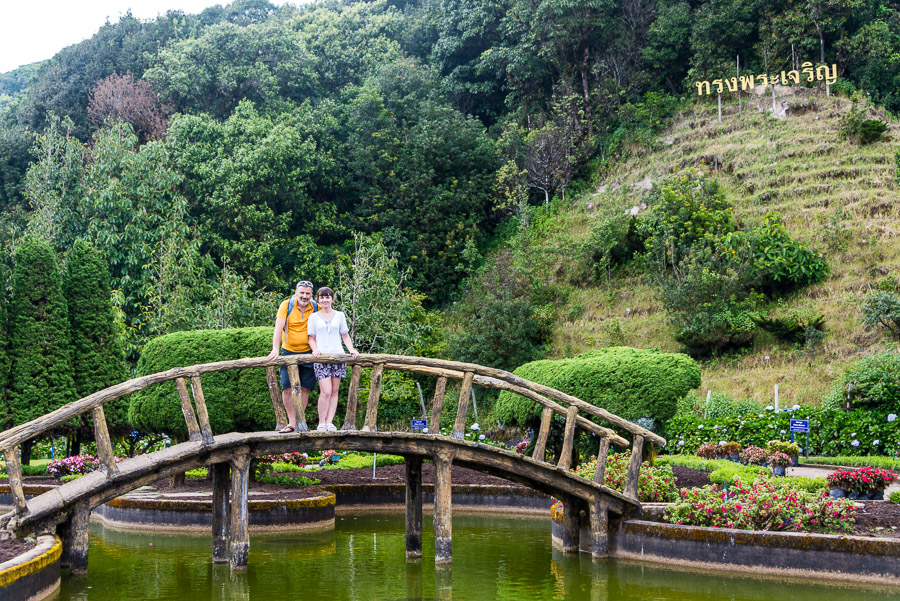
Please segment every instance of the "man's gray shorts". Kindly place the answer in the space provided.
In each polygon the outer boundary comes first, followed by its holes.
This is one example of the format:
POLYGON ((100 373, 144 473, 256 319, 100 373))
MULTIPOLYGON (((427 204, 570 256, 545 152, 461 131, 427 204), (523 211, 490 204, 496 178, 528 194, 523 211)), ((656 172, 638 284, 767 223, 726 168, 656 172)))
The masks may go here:
MULTIPOLYGON (((301 388, 312 389, 316 387, 316 380, 312 363, 298 364, 298 368, 300 379, 301 388)), ((282 390, 290 389, 291 385, 287 367, 285 366, 280 366, 280 381, 282 390)), ((281 356, 289 355, 306 354, 311 354, 311 351, 300 353, 281 348, 281 356)))

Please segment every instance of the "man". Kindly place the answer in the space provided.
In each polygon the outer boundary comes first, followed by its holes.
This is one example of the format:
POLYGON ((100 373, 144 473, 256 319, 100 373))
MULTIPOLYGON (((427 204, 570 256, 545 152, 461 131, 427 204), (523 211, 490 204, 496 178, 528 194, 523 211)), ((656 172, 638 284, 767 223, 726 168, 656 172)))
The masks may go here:
MULTIPOLYGON (((297 283, 293 297, 282 302, 278 310, 273 334, 272 349, 267 358, 271 360, 279 356, 279 348, 281 348, 280 355, 307 354, 312 352, 308 342, 307 325, 309 317, 318 309, 311 300, 313 292, 313 282, 304 280, 297 283)), ((280 378, 283 402, 288 418, 288 424, 279 433, 290 433, 296 431, 297 425, 290 380, 286 366, 280 366, 280 378)), ((309 389, 315 387, 316 382, 312 363, 299 364, 301 410, 304 414, 308 401, 309 389)))

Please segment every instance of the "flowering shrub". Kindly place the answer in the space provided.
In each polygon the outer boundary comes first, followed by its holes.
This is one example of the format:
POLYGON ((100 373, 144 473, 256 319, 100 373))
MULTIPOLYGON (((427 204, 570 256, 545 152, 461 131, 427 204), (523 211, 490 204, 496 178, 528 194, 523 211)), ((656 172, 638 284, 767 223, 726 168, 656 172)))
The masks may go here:
POLYGON ((740 454, 741 461, 745 464, 750 465, 766 463, 770 453, 765 449, 752 445, 750 445, 743 450, 740 454))
POLYGON ((767 462, 770 466, 777 467, 787 467, 791 465, 792 461, 791 457, 788 455, 779 451, 777 451, 768 457, 767 462))
POLYGON ((95 457, 91 455, 79 455, 63 458, 65 459, 51 461, 47 467, 47 472, 57 478, 71 474, 85 474, 95 470, 99 467, 99 460, 95 457))
POLYGON ((896 476, 893 471, 879 468, 867 467, 862 467, 857 469, 847 470, 837 470, 828 475, 826 479, 830 488, 841 488, 845 490, 856 490, 864 492, 870 492, 885 488, 893 482, 896 476))
POLYGON ((673 441, 672 448, 681 453, 692 454, 704 443, 716 444, 724 438, 739 441, 746 446, 751 445, 766 447, 767 442, 774 439, 787 441, 790 437, 789 419, 810 419, 809 445, 810 455, 835 456, 847 455, 854 456, 877 455, 891 457, 900 457, 900 421, 896 414, 883 410, 856 409, 849 411, 801 406, 797 409, 777 411, 766 409, 741 415, 707 420, 691 414, 681 414, 666 421, 666 436, 673 441))
POLYGON ((515 452, 521 455, 525 454, 527 447, 529 443, 525 439, 516 444, 514 448, 515 452))
POLYGON ((795 457, 800 455, 800 448, 797 444, 778 440, 771 440, 767 442, 766 449, 771 453, 782 453, 790 457, 795 457))
POLYGON ((845 532, 851 529, 855 521, 856 511, 854 504, 846 499, 830 499, 824 491, 813 493, 793 489, 787 481, 779 482, 763 477, 746 486, 738 481, 726 491, 715 485, 681 491, 681 500, 666 510, 666 519, 672 523, 696 526, 750 530, 823 532, 845 532))
POLYGON ((326 463, 332 462, 334 457, 339 455, 336 451, 332 450, 326 450, 322 452, 321 460, 326 463))
MULTIPOLYGON (((642 502, 670 502, 677 499, 678 495, 671 467, 667 466, 651 466, 648 462, 641 465, 638 483, 638 499, 642 502)), ((607 464, 604 476, 604 486, 623 492, 630 458, 629 454, 624 453, 620 454, 610 453, 607 458, 607 464)), ((573 470, 576 474, 586 479, 593 480, 596 469, 596 457, 592 460, 582 464, 573 470)))
POLYGON ((719 455, 719 446, 717 445, 708 443, 701 445, 695 454, 699 457, 706 459, 716 459, 719 455))
POLYGON ((720 445, 722 449, 723 455, 739 455, 742 449, 742 445, 738 442, 734 441, 729 441, 724 445, 720 445))
POLYGON ((302 467, 308 464, 308 456, 306 453, 292 452, 291 453, 287 453, 275 455, 270 455, 265 458, 269 463, 286 463, 302 467))

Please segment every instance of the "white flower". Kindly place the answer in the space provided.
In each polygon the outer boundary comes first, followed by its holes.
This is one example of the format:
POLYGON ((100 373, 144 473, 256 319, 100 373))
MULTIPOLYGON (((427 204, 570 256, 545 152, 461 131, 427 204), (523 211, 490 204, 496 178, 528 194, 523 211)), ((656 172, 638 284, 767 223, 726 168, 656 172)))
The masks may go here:
POLYGON ((851 446, 856 447, 858 447, 860 444, 861 443, 857 440, 853 440, 851 443, 851 446))
POLYGON ((713 428, 715 430, 716 430, 720 427, 718 425, 714 425, 713 428))
POLYGON ((308 454, 306 453, 302 453, 302 457, 305 459, 308 459, 308 454))
POLYGON ((722 440, 724 441, 719 441, 719 446, 724 446, 726 443, 726 441, 722 440))
POLYGON ((680 446, 684 446, 684 440, 679 440, 677 444, 680 448, 680 446))
POLYGON ((480 429, 480 427, 478 423, 475 423, 469 428, 473 431, 479 431, 480 429))
POLYGON ((878 446, 880 444, 880 440, 878 439, 877 439, 873 441, 873 446, 878 446))
POLYGON ((704 425, 700 424, 699 426, 698 424, 698 429, 703 429, 704 427, 704 425))
POLYGON ((764 414, 760 413, 759 416, 759 418, 763 418, 764 416, 764 414))
POLYGON ((484 434, 480 434, 482 435, 479 435, 478 439, 480 440, 484 440, 485 439, 485 435, 484 434))
POLYGON ((856 433, 852 433, 851 436, 854 437, 858 434, 856 433))
POLYGON ((794 410, 798 410, 800 409, 800 405, 798 404, 796 404, 790 409, 794 410))
POLYGON ((888 422, 892 422, 896 420, 898 416, 895 414, 892 413, 887 416, 887 418, 888 422))
POLYGON ((774 410, 774 409, 773 405, 767 405, 765 409, 769 411, 774 410))
POLYGON ((786 432, 786 431, 782 429, 781 431, 780 429, 780 434, 785 434, 786 432))
POLYGON ((423 428, 422 432, 424 433, 428 433, 429 431, 430 430, 426 427, 424 428, 423 428))

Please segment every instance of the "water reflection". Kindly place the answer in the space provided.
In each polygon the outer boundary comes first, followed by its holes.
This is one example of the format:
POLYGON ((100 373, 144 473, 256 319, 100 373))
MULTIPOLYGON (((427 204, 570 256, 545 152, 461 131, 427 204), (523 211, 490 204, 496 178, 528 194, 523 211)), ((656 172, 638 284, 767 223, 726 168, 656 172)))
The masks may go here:
POLYGON ((755 579, 712 573, 693 573, 619 561, 592 561, 589 555, 564 555, 551 549, 548 519, 462 516, 454 517, 454 560, 451 566, 435 567, 430 521, 424 525, 423 559, 410 562, 405 557, 402 515, 339 517, 334 532, 310 534, 252 535, 249 564, 246 573, 232 573, 227 564, 211 564, 211 537, 114 531, 92 524, 88 576, 79 579, 64 578, 59 601, 179 600, 244 601, 277 599, 386 601, 391 600, 454 600, 459 601, 557 599, 576 601, 694 600, 765 601, 836 601, 863 595, 869 600, 900 600, 898 592, 854 589, 832 584, 755 579))

